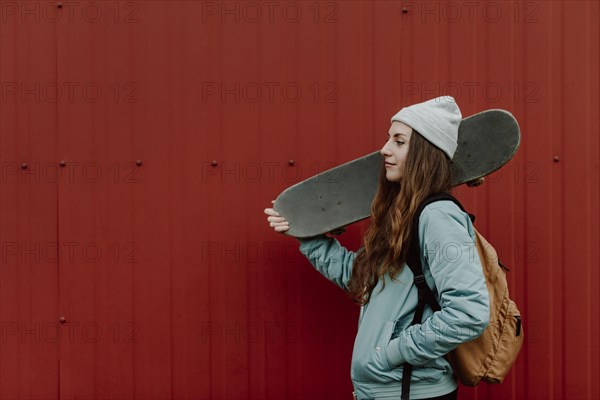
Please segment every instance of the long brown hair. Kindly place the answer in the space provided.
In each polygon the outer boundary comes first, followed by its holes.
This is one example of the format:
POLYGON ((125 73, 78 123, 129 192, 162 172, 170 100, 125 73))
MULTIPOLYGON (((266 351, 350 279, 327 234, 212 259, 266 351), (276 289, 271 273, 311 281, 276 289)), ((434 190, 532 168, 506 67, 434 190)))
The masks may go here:
POLYGON ((363 246, 358 253, 353 264, 351 277, 348 284, 348 292, 353 299, 360 304, 368 303, 371 293, 378 281, 388 273, 393 280, 400 272, 406 260, 411 237, 413 216, 420 203, 430 194, 441 192, 450 192, 452 187, 452 170, 451 161, 444 152, 432 144, 413 129, 409 142, 407 158, 402 170, 400 182, 391 182, 387 180, 383 160, 379 176, 378 190, 371 205, 371 224, 365 234, 363 246))

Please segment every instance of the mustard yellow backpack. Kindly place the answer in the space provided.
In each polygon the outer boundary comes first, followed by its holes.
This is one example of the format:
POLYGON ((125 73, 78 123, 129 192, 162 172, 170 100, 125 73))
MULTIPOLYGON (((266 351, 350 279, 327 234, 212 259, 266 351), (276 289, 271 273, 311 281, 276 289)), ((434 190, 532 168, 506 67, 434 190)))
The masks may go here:
MULTIPOLYGON (((520 313, 514 301, 510 299, 506 277, 507 268, 501 263, 494 248, 476 229, 476 247, 482 266, 489 294, 490 310, 490 323, 482 335, 472 341, 461 344, 446 356, 452 366, 459 381, 466 386, 477 386, 480 382, 493 383, 501 383, 514 363, 522 346, 524 335, 520 313)), ((407 263, 414 276, 414 283, 418 288, 419 300, 412 324, 420 324, 425 305, 429 305, 435 312, 440 310, 439 304, 424 278, 420 257, 418 236, 419 217, 425 206, 435 201, 446 200, 454 201, 474 222, 475 217, 467 212, 459 201, 448 193, 438 193, 427 198, 418 208, 413 219, 413 234, 407 263)), ((412 365, 404 364, 402 387, 402 399, 408 399, 412 365)))

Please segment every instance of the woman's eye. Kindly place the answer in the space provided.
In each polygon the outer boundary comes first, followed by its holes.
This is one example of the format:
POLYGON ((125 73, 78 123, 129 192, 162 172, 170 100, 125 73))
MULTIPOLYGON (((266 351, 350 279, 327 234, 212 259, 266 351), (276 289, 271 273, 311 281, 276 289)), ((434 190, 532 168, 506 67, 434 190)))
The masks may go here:
POLYGON ((396 143, 400 145, 400 144, 404 144, 406 142, 396 141, 396 143))

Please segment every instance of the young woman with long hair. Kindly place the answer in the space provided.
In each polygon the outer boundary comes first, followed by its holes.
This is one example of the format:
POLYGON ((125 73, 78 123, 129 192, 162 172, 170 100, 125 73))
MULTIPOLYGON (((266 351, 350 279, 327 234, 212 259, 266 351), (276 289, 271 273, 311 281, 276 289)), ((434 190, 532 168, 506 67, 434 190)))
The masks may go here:
MULTIPOLYGON (((489 298, 481 265, 475 246, 475 234, 470 218, 453 202, 444 200, 426 205, 419 219, 419 235, 420 255, 426 282, 433 290, 442 310, 434 312, 426 306, 421 324, 411 325, 418 300, 417 289, 413 282, 413 274, 406 264, 413 227, 413 217, 420 204, 431 194, 452 191, 452 158, 456 150, 458 129, 462 116, 454 99, 448 95, 404 108, 394 116, 382 152, 383 160, 377 191, 371 207, 371 223, 365 235, 363 245, 357 253, 347 250, 333 237, 325 235, 300 240, 300 250, 320 273, 347 292, 361 307, 359 327, 354 346, 351 371, 355 399, 401 398, 402 374, 406 364, 413 365, 410 383, 410 399, 457 399, 457 382, 451 366, 444 356, 458 345, 481 335, 489 323, 489 298)), ((289 223, 272 208, 266 208, 268 223, 278 232, 289 230, 289 223)))

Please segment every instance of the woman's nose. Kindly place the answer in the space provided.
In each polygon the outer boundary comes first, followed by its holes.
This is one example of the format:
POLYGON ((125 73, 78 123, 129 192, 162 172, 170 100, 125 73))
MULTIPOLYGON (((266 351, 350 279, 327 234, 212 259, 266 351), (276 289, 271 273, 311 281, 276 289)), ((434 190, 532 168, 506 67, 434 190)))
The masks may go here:
POLYGON ((390 155, 387 145, 388 144, 387 141, 381 149, 380 152, 382 156, 390 155))

